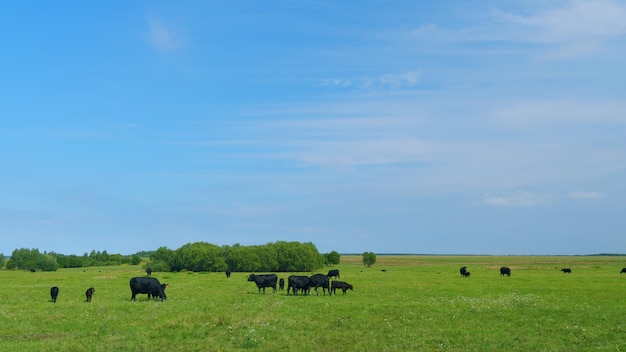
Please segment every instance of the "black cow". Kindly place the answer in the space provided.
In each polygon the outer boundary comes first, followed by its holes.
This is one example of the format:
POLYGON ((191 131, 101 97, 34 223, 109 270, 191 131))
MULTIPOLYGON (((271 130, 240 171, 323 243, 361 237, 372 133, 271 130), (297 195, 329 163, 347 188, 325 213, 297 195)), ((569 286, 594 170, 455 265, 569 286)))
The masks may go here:
MULTIPOLYGON (((158 290, 157 292, 148 293, 148 300, 153 299, 157 300, 159 297, 160 299, 158 290)), ((160 285, 162 286, 164 297, 165 295, 165 290, 168 286, 169 288, 169 284, 165 283, 160 285)))
POLYGON ((344 296, 346 293, 346 292, 348 289, 353 290, 353 286, 350 284, 345 282, 339 281, 332 281, 331 285, 331 289, 333 294, 336 294, 336 289, 338 288, 342 289, 344 296))
POLYGON ((500 270, 500 275, 503 276, 505 275, 510 277, 511 273, 511 272, 510 268, 506 267, 501 267, 500 270))
MULTIPOLYGON (((148 300, 151 296, 158 297, 163 301, 167 299, 164 291, 164 286, 160 284, 159 280, 155 278, 151 277, 135 277, 130 279, 130 282, 129 282, 132 294, 131 298, 132 302, 136 300, 136 294, 148 294, 148 300)), ((165 288, 167 285, 165 283, 165 288)))
POLYGON ((280 290, 284 290, 284 287, 285 283, 284 278, 280 278, 279 281, 279 288, 280 290))
POLYGON ((626 268, 622 268, 620 272, 620 274, 625 273, 626 273, 626 268))
POLYGON ((333 270, 329 270, 328 275, 327 273, 328 278, 334 278, 332 277, 340 278, 339 271, 338 269, 331 269, 333 270))
POLYGON ((151 275, 153 271, 152 272, 152 268, 148 267, 146 269, 146 273, 148 276, 151 275))
POLYGON ((50 293, 52 302, 56 302, 59 291, 59 288, 56 286, 55 286, 50 289, 50 293))
POLYGON ((91 287, 85 291, 86 296, 86 300, 87 302, 91 302, 92 296, 95 291, 96 290, 92 287, 91 287))
POLYGON ((291 289, 293 294, 297 295, 298 290, 301 290, 303 295, 307 295, 306 294, 310 287, 310 277, 306 276, 300 276, 292 275, 288 277, 288 283, 287 294, 288 296, 291 289))
POLYGON ((230 269, 226 269, 225 274, 227 278, 230 278, 231 274, 231 270, 230 269))
POLYGON ((315 289, 316 295, 319 295, 318 288, 318 287, 322 287, 324 295, 325 295, 327 289, 329 293, 329 295, 331 295, 329 283, 329 278, 327 275, 319 274, 315 274, 310 277, 310 284, 309 286, 315 289))
POLYGON ((572 273, 572 272, 571 268, 563 268, 560 270, 564 273, 572 273))
POLYGON ((460 273, 462 277, 468 277, 470 276, 470 272, 466 270, 468 269, 466 268, 468 267, 464 266, 460 268, 460 273))
POLYGON ((247 281, 251 281, 255 282, 255 283, 258 288, 260 294, 262 288, 265 294, 265 287, 269 287, 273 288, 273 292, 276 293, 276 289, 278 278, 277 274, 268 274, 260 275, 250 274, 250 275, 247 281))

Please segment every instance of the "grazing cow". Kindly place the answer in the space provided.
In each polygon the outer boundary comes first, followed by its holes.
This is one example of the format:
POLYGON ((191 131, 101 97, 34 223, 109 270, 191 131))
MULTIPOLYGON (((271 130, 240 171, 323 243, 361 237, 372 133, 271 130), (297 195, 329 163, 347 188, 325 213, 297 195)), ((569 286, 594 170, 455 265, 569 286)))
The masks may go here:
POLYGON ((287 294, 288 296, 291 289, 293 294, 297 295, 298 290, 301 290, 303 295, 307 295, 306 294, 310 287, 310 277, 306 276, 300 276, 292 275, 288 277, 288 283, 287 294))
POLYGON ((91 287, 85 291, 86 296, 86 300, 87 302, 91 302, 92 296, 95 291, 96 290, 92 287, 91 287))
POLYGON ((258 288, 260 294, 262 288, 265 294, 265 287, 269 287, 273 288, 273 293, 276 293, 278 277, 276 274, 268 274, 260 275, 250 274, 250 275, 247 281, 251 281, 255 282, 255 283, 258 288))
POLYGON ((468 277, 470 276, 470 272, 466 270, 468 269, 466 268, 468 267, 464 266, 460 268, 460 273, 462 277, 468 277))
POLYGON ((327 275, 319 274, 315 274, 310 277, 310 284, 309 286, 314 288, 317 296, 318 294, 319 296, 318 287, 322 287, 324 295, 325 295, 327 289, 329 293, 329 295, 331 295, 329 283, 329 279, 327 275))
POLYGON ((346 292, 348 289, 353 290, 353 286, 350 284, 345 282, 339 281, 332 281, 331 286, 332 293, 336 295, 336 289, 338 288, 342 289, 344 296, 346 293, 346 292))
POLYGON ((510 268, 506 267, 501 267, 500 270, 500 275, 503 276, 505 275, 510 277, 511 273, 511 272, 510 268))
POLYGON ((327 273, 328 278, 340 278, 339 271, 338 269, 331 269, 333 270, 329 270, 328 275, 327 273))
POLYGON ((620 272, 620 274, 625 273, 626 273, 626 268, 622 268, 620 272))
MULTIPOLYGON (((159 297, 159 293, 158 291, 156 292, 148 293, 148 300, 153 299, 157 300, 157 299, 161 297, 159 297)), ((164 296, 166 296, 165 294, 165 290, 168 286, 169 288, 169 284, 165 283, 163 284, 161 284, 161 285, 163 292, 164 296)))
POLYGON ((285 283, 284 278, 280 278, 279 281, 279 288, 280 290, 284 290, 284 287, 285 283))
POLYGON ((226 269, 225 274, 227 278, 230 278, 231 274, 231 270, 230 269, 226 269))
POLYGON ((564 273, 572 273, 572 272, 571 268, 563 268, 560 270, 564 273))
POLYGON ((59 292, 59 288, 56 286, 55 286, 50 289, 50 293, 52 302, 56 303, 57 297, 59 292))
POLYGON ((136 300, 136 294, 148 294, 148 300, 151 296, 158 297, 163 301, 167 298, 164 291, 164 287, 167 287, 167 284, 161 285, 157 278, 149 277, 135 277, 130 279, 130 282, 129 282, 132 294, 131 298, 132 302, 136 300))

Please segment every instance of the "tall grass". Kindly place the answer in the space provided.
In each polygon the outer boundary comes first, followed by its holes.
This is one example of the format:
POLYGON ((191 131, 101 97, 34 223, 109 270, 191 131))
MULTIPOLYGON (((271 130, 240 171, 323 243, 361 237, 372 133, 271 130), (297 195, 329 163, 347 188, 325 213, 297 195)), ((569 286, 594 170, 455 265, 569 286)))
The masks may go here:
POLYGON ((140 295, 137 302, 130 301, 129 278, 145 275, 140 267, 128 266, 60 270, 56 272, 28 272, 0 271, 0 349, 7 351, 118 351, 233 351, 240 350, 387 351, 555 351, 626 350, 626 276, 618 273, 626 263, 625 257, 496 257, 378 256, 376 265, 370 268, 363 267, 359 257, 344 257, 340 266, 341 280, 354 284, 355 290, 333 296, 287 296, 285 292, 258 294, 256 286, 246 280, 249 273, 233 273, 229 280, 223 273, 153 273, 154 277, 169 284, 167 302, 147 301, 146 295, 140 295), (61 287, 57 303, 50 303, 49 288, 54 285, 61 287), (86 303, 84 292, 90 285, 96 288, 92 303, 86 303), (512 277, 500 277, 498 269, 502 264, 512 268, 512 277), (463 279, 457 270, 466 265, 472 276, 463 279), (558 270, 563 267, 572 267, 573 274, 563 274, 558 270))

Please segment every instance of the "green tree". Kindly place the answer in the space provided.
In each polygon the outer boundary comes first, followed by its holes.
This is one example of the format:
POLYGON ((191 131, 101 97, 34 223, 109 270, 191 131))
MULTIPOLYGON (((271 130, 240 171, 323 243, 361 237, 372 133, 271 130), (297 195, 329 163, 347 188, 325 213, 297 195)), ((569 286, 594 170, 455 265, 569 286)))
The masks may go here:
POLYGON ((368 267, 370 267, 376 263, 376 254, 372 252, 364 252, 362 256, 363 256, 363 264, 368 267))
POLYGON ((141 262, 141 257, 139 255, 135 254, 131 256, 131 264, 134 265, 139 265, 141 262))
POLYGON ((324 254, 325 264, 328 265, 336 265, 340 263, 340 255, 339 253, 335 251, 332 251, 329 253, 324 254))
POLYGON ((227 266, 221 248, 213 244, 201 242, 187 244, 176 250, 177 265, 182 271, 183 269, 196 272, 215 271, 224 271, 227 266))
POLYGON ((22 248, 20 249, 15 249, 12 254, 6 265, 7 269, 35 270, 52 271, 56 271, 58 266, 54 255, 42 253, 37 249, 32 249, 22 248))

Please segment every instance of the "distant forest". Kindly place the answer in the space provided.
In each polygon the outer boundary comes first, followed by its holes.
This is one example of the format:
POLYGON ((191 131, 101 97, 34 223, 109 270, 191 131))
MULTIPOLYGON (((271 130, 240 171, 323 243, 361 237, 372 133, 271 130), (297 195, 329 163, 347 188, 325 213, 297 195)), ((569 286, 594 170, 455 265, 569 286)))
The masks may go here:
POLYGON ((219 246, 205 242, 188 243, 175 250, 161 247, 154 251, 141 251, 132 255, 110 254, 105 251, 94 251, 81 255, 66 255, 53 252, 41 252, 37 249, 15 249, 7 261, 0 253, 0 268, 5 267, 9 270, 54 271, 60 268, 77 268, 94 266, 137 265, 144 263, 145 269, 149 268, 153 271, 170 272, 188 271, 201 272, 237 271, 256 272, 276 271, 281 272, 302 272, 315 270, 327 265, 340 264, 340 254, 335 251, 325 254, 320 254, 314 244, 310 242, 305 243, 278 241, 262 245, 244 246, 237 244, 230 246, 219 246))

